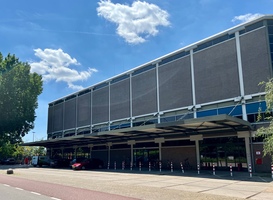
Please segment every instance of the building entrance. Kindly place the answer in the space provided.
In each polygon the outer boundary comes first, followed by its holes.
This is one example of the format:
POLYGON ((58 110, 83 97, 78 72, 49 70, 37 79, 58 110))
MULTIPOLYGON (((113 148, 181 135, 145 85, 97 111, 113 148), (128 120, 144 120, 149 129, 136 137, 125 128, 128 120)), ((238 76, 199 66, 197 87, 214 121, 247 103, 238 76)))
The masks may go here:
POLYGON ((226 137, 222 138, 213 138, 205 139, 202 141, 200 141, 200 152, 201 168, 206 169, 210 169, 213 167, 213 163, 217 169, 220 170, 228 170, 230 166, 231 165, 234 170, 240 171, 247 170, 247 163, 246 154, 245 143, 244 139, 235 137, 226 137))

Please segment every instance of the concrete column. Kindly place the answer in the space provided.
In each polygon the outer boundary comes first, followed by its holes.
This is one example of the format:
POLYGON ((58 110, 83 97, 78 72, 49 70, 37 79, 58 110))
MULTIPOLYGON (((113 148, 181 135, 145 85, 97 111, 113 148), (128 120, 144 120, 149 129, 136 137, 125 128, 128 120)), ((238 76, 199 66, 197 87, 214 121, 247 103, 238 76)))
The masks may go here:
POLYGON ((61 147, 61 151, 62 157, 63 159, 64 153, 64 147, 61 147))
POLYGON ((110 164, 111 156, 111 150, 112 142, 108 142, 107 144, 108 148, 108 161, 110 164))
MULTIPOLYGON (((238 70, 239 78, 241 98, 242 97, 244 98, 245 95, 244 86, 243 74, 242 65, 241 51, 240 44, 240 39, 239 30, 235 32, 236 47, 237 55, 238 70)), ((242 111, 243 119, 247 121, 247 118, 246 107, 245 103, 242 102, 242 111)))
POLYGON ((93 144, 88 144, 88 146, 90 150, 90 158, 92 158, 92 152, 93 144))
POLYGON ((163 138, 155 138, 154 142, 155 140, 155 143, 158 143, 159 145, 159 160, 162 161, 162 143, 166 142, 164 141, 166 140, 162 137, 163 138))
POLYGON ((246 155, 247 163, 247 167, 249 171, 248 165, 249 166, 250 163, 252 167, 253 166, 251 154, 250 145, 250 140, 251 136, 250 132, 246 131, 242 132, 238 132, 238 138, 244 138, 245 140, 246 155))
POLYGON ((131 148, 131 156, 130 161, 132 164, 134 160, 133 155, 134 157, 133 152, 134 148, 133 150, 133 145, 136 144, 135 140, 129 140, 128 143, 129 146, 130 144, 131 148))
POLYGON ((133 112, 132 97, 132 73, 130 73, 130 98, 129 96, 130 100, 130 127, 133 127, 133 112))
MULTIPOLYGON (((192 94, 193 104, 195 107, 196 103, 196 99, 195 84, 195 80, 194 71, 194 67, 193 52, 193 48, 194 48, 193 46, 190 50, 190 54, 191 66, 191 72, 192 88, 192 94)), ((194 112, 194 118, 197 118, 197 114, 195 109, 194 112)))
POLYGON ((52 158, 53 149, 51 147, 50 150, 50 157, 52 158))
POLYGON ((159 111, 160 113, 160 107, 159 92, 159 83, 158 70, 159 64, 157 61, 156 66, 156 81, 157 87, 156 85, 157 89, 157 110, 158 116, 157 114, 158 120, 158 124, 160 124, 161 123, 160 118, 159 111))
POLYGON ((77 156, 77 150, 78 146, 76 145, 73 146, 74 150, 74 158, 78 157, 77 156))
POLYGON ((203 140, 203 135, 191 135, 190 137, 190 141, 195 141, 196 151, 196 157, 197 165, 199 164, 200 166, 200 154, 199 141, 202 140, 203 140))

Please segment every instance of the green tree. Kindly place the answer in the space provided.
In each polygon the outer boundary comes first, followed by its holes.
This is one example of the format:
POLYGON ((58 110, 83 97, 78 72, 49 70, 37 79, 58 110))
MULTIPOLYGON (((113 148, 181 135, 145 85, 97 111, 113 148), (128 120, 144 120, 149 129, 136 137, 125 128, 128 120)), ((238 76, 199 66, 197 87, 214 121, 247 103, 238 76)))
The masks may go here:
POLYGON ((21 142, 24 135, 34 128, 35 114, 35 110, 38 106, 38 96, 42 91, 42 77, 36 73, 30 73, 30 65, 21 61, 13 55, 8 54, 4 59, 1 53, 0 54, 0 118, 0 145, 7 142, 14 143, 21 142))
POLYGON ((33 152, 34 154, 32 155, 38 155, 42 156, 46 155, 46 148, 41 146, 37 147, 33 147, 33 152))
MULTIPOLYGON (((262 82, 258 85, 261 85, 265 87, 265 98, 267 110, 266 111, 267 116, 266 119, 270 121, 269 125, 266 127, 262 127, 257 130, 257 136, 263 138, 264 146, 264 151, 263 149, 264 156, 268 155, 271 156, 271 157, 273 161, 273 119, 271 114, 273 107, 273 79, 271 79, 267 82, 262 82)), ((262 117, 261 112, 258 117, 258 120, 261 120, 263 116, 262 117)))

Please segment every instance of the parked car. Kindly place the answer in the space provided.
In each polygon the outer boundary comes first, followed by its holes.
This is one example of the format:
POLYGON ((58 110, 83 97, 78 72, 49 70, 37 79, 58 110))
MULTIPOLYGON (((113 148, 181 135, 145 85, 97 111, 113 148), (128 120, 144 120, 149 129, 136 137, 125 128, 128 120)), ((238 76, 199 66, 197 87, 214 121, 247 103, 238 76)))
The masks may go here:
POLYGON ((72 166, 72 169, 77 170, 83 169, 81 170, 88 169, 99 169, 103 167, 103 161, 99 159, 95 158, 90 158, 92 159, 84 159, 83 161, 74 163, 72 166))
POLYGON ((39 167, 43 167, 41 166, 45 165, 49 166, 51 161, 48 156, 33 156, 32 159, 31 163, 35 168, 38 164, 39 167))
POLYGON ((75 158, 69 162, 71 163, 69 165, 72 169, 72 165, 76 163, 79 163, 86 159, 87 158, 78 157, 80 158, 75 158))
POLYGON ((5 160, 4 161, 3 163, 7 165, 11 165, 16 164, 16 160, 13 158, 9 158, 5 160))
POLYGON ((51 160, 50 165, 50 167, 57 167, 55 168, 60 167, 68 167, 70 162, 69 161, 68 159, 58 158, 60 159, 57 159, 51 160))

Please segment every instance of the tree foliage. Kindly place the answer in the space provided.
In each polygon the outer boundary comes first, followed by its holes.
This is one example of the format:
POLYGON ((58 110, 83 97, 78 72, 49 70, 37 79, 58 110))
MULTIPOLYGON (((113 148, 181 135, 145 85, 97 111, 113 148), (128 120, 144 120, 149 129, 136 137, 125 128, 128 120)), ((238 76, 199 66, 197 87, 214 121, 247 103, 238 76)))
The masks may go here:
MULTIPOLYGON (((264 156, 268 155, 271 156, 271 157, 273 161, 273 119, 271 115, 268 115, 267 120, 271 121, 267 127, 262 127, 257 130, 257 136, 259 137, 263 137, 264 147, 264 151, 263 149, 264 155, 264 156)), ((271 113, 273 108, 273 79, 271 79, 267 82, 262 82, 258 85, 261 85, 265 87, 265 98, 267 110, 266 112, 269 113, 271 113)), ((261 118, 261 115, 259 115, 258 120, 261 118)))
POLYGON ((42 91, 42 77, 36 73, 30 73, 30 65, 21 61, 13 55, 8 54, 4 59, 1 53, 0 54, 0 118, 0 143, 6 143, 8 140, 11 143, 16 143, 21 141, 23 136, 29 132, 30 130, 34 128, 35 114, 35 110, 38 106, 38 96, 42 91))

